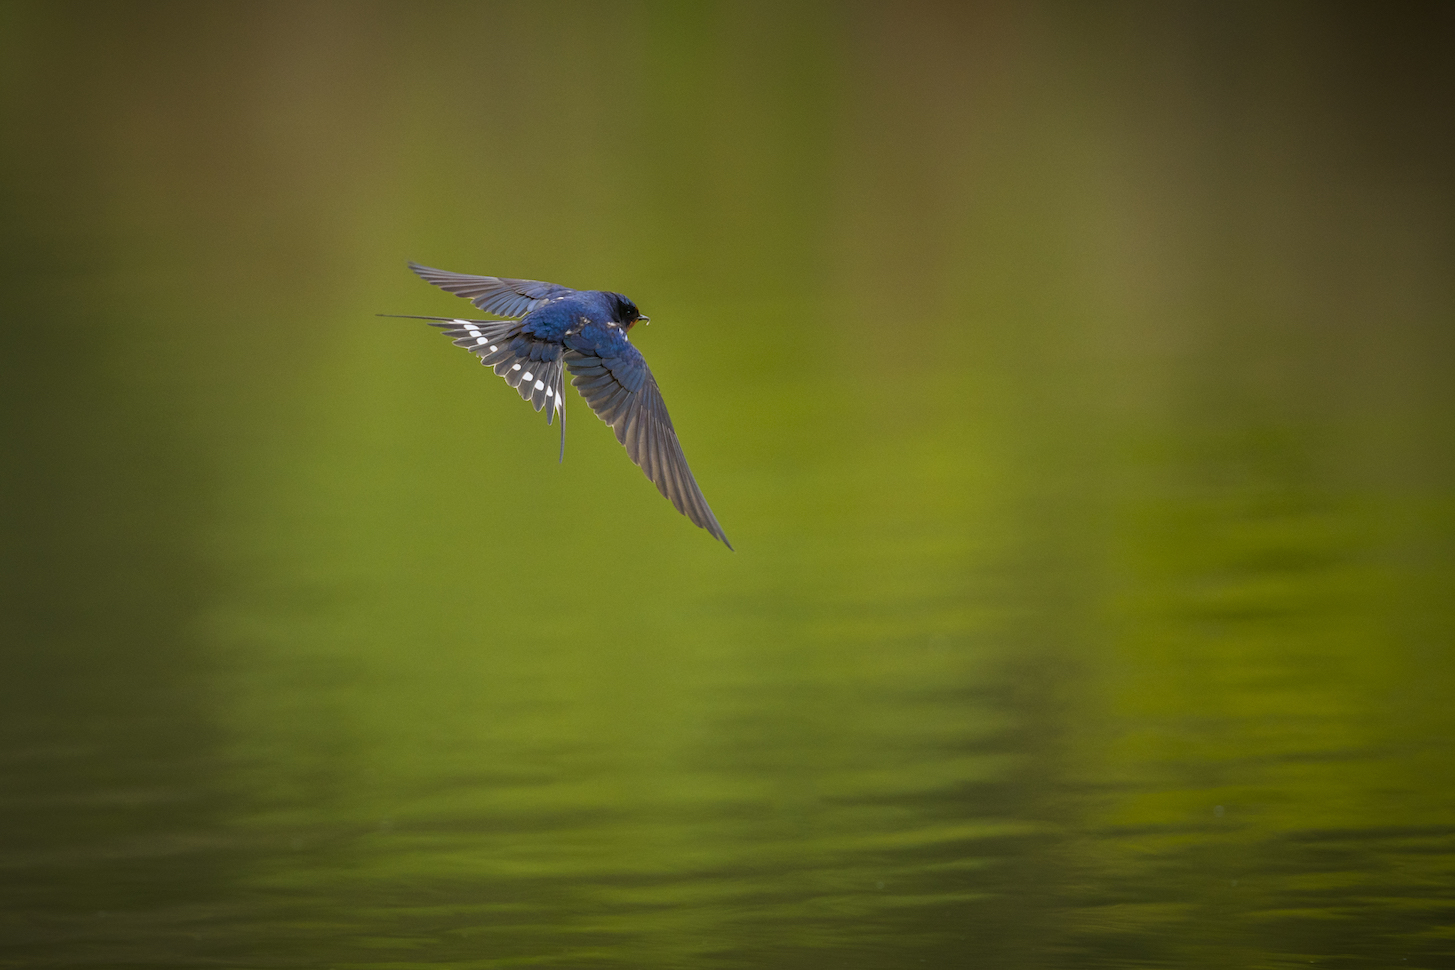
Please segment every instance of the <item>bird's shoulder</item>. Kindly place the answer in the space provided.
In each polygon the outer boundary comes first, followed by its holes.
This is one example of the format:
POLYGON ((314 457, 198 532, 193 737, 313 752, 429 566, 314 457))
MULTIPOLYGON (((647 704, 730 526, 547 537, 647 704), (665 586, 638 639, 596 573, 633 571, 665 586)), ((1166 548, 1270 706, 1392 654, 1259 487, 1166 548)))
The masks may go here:
POLYGON ((640 359, 641 355, 631 343, 625 327, 608 317, 586 320, 572 336, 570 343, 573 348, 585 353, 604 358, 622 357, 640 359))
POLYGON ((602 318, 595 301, 589 299, 589 294, 574 292, 553 299, 534 309, 522 319, 522 332, 544 339, 561 340, 571 331, 577 331, 602 318))

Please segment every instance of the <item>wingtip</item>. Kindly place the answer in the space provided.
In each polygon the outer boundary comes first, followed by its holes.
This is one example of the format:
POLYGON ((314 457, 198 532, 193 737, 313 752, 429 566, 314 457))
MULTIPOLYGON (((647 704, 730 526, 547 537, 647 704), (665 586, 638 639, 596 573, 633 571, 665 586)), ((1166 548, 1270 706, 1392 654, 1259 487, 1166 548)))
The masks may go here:
POLYGON ((709 517, 707 522, 699 524, 700 527, 715 539, 719 541, 731 551, 735 552, 735 549, 714 517, 711 516, 709 511, 709 517))

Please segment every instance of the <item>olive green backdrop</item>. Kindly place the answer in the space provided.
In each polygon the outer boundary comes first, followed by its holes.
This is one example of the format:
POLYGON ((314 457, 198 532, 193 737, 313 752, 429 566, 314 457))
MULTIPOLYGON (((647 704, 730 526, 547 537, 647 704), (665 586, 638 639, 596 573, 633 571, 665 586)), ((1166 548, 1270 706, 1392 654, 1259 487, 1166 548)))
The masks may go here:
POLYGON ((0 15, 0 966, 746 968, 1455 966, 1455 124, 1455 22, 1446 6, 1302 4, 10 4, 0 15), (625 291, 654 322, 633 335, 657 375, 695 474, 738 552, 732 554, 675 513, 574 396, 564 466, 543 417, 428 327, 375 313, 458 313, 469 308, 408 274, 405 262, 625 291))

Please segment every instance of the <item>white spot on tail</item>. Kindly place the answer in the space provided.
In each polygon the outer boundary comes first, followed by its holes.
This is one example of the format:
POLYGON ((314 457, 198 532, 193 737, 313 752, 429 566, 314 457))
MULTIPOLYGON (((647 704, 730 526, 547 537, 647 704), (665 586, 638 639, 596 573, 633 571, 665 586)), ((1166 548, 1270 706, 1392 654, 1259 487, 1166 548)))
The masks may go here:
POLYGON ((553 389, 547 386, 546 391, 546 397, 550 399, 553 395, 553 389))
POLYGON ((518 363, 513 365, 512 370, 521 370, 522 365, 518 363))
POLYGON ((534 384, 534 389, 539 390, 543 389, 545 385, 542 381, 536 380, 534 384))
POLYGON ((476 341, 477 345, 483 344, 487 343, 488 338, 483 336, 479 336, 476 341))
POLYGON ((492 353, 498 351, 498 346, 492 344, 489 349, 492 353))
POLYGON ((530 371, 526 371, 523 375, 523 379, 527 381, 533 380, 533 375, 530 371))

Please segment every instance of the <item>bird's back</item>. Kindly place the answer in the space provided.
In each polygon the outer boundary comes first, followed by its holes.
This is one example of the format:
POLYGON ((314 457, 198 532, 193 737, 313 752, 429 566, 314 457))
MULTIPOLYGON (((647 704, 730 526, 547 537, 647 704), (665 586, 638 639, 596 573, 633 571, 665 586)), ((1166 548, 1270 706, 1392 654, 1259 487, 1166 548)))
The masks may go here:
POLYGON ((579 331, 586 327, 603 327, 609 322, 610 306, 605 294, 598 291, 578 291, 562 298, 556 299, 534 310, 522 319, 522 332, 542 340, 563 341, 569 331, 579 331))

